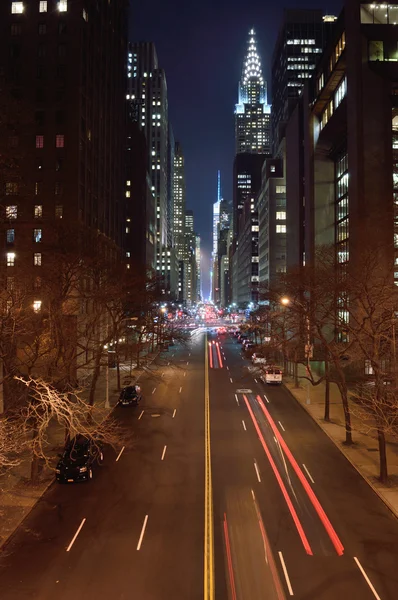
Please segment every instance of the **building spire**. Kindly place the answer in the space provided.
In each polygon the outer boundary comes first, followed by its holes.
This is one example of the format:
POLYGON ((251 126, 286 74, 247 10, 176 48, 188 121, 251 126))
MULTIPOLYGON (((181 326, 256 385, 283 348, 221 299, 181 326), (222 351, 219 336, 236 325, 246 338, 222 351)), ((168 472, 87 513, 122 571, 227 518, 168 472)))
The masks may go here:
POLYGON ((255 31, 252 27, 249 33, 248 46, 244 62, 243 70, 242 75, 242 85, 247 86, 252 78, 256 79, 259 84, 263 86, 264 82, 262 73, 262 69, 260 57, 258 53, 257 46, 257 41, 255 31))
POLYGON ((220 170, 218 170, 218 174, 217 191, 217 201, 219 202, 221 199, 221 177, 220 170))

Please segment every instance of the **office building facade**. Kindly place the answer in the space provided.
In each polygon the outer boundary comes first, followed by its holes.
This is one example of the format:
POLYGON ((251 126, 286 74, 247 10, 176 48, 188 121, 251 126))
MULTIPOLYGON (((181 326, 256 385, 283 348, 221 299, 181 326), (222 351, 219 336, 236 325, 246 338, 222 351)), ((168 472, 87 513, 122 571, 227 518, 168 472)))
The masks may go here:
POLYGON ((313 76, 315 68, 326 44, 336 18, 332 16, 323 16, 322 10, 314 9, 284 9, 283 22, 279 32, 272 59, 272 111, 271 122, 272 152, 275 156, 279 144, 284 135, 285 126, 306 82, 313 76))
POLYGON ((167 251, 170 234, 169 219, 169 188, 168 177, 170 160, 169 155, 168 109, 167 88, 165 73, 159 66, 155 47, 153 43, 145 42, 129 43, 128 64, 128 83, 127 98, 135 107, 135 112, 139 126, 144 131, 147 142, 148 154, 148 168, 152 182, 151 188, 155 198, 156 240, 157 270, 162 272, 162 254, 167 251))

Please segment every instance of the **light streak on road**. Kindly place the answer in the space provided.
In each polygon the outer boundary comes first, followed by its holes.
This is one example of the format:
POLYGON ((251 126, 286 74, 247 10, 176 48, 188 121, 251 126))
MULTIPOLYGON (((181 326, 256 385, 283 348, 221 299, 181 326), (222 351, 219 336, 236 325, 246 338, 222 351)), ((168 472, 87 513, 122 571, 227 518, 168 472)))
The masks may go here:
POLYGON ((326 514, 314 492, 307 480, 303 472, 296 461, 267 409, 264 404, 260 396, 257 396, 257 400, 260 406, 281 446, 302 484, 328 535, 338 555, 343 555, 344 551, 344 547, 326 514))
POLYGON ((302 525, 284 484, 280 474, 272 457, 270 450, 269 450, 262 433, 246 395, 243 395, 245 402, 261 443, 269 461, 286 502, 302 542, 307 554, 313 555, 311 547, 305 533, 302 525))
POLYGON ((232 560, 230 543, 229 538, 228 527, 226 513, 224 513, 224 533, 226 549, 228 567, 230 582, 230 584, 232 599, 235 600, 237 599, 235 583, 234 576, 232 560))
POLYGON ((167 447, 165 444, 161 458, 162 462, 164 460, 166 452, 167 447))
POLYGON ((138 418, 139 421, 141 419, 144 413, 144 411, 143 409, 138 418))

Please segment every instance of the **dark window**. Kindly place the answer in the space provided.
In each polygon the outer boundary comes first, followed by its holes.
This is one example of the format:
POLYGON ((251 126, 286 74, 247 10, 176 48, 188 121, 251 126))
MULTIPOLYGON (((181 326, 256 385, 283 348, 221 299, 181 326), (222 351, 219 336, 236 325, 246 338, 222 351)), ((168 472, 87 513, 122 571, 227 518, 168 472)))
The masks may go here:
POLYGON ((64 44, 60 44, 58 47, 58 56, 61 58, 65 58, 66 56, 66 45, 64 44))
POLYGON ((43 89, 42 88, 38 88, 36 91, 36 101, 39 102, 43 102, 45 99, 45 93, 43 89))
POLYGON ((37 168, 38 170, 42 170, 43 168, 43 160, 44 159, 41 158, 37 159, 37 168))
POLYGON ((20 46, 18 45, 11 45, 10 48, 10 57, 15 58, 19 58, 20 56, 20 46))
POLYGON ((38 34, 41 35, 45 35, 47 32, 47 27, 46 23, 39 23, 38 28, 38 34))
POLYGON ((56 124, 64 124, 65 122, 65 111, 61 110, 57 110, 55 114, 55 120, 56 124))
POLYGON ((9 146, 12 148, 17 148, 19 144, 19 137, 15 135, 13 135, 9 137, 9 146))
POLYGON ((12 36, 21 35, 22 30, 21 25, 17 24, 13 24, 12 26, 11 24, 11 34, 12 36))
POLYGON ((59 219, 62 219, 63 215, 63 205, 56 205, 55 208, 55 217, 59 219))
POLYGON ((45 114, 44 111, 36 111, 35 114, 35 121, 37 125, 44 125, 45 118, 45 114))
POLYGON ((60 22, 58 25, 58 32, 60 35, 65 34, 66 34, 67 28, 67 26, 65 22, 60 22))
POLYGON ((55 195, 61 195, 63 190, 62 183, 60 182, 56 182, 54 191, 55 195))
POLYGON ((38 57, 40 58, 44 58, 46 55, 46 46, 43 44, 39 44, 38 49, 38 57))
POLYGON ((63 159, 60 158, 56 160, 56 165, 55 169, 57 172, 62 170, 63 164, 63 159))
POLYGON ((7 234, 6 241, 7 239, 7 244, 13 244, 15 240, 15 229, 7 229, 7 234))
POLYGON ((37 65, 37 71, 36 75, 37 79, 44 79, 45 77, 45 70, 43 66, 44 65, 37 65))
POLYGON ((64 65, 58 65, 56 69, 56 75, 57 79, 65 79, 66 75, 66 66, 64 65))

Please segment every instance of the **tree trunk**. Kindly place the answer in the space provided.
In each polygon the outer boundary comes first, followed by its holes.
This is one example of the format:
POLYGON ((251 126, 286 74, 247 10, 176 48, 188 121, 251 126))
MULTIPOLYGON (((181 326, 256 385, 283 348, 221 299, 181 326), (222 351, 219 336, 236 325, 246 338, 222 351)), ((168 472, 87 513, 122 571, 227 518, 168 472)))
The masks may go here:
POLYGON ((116 344, 116 359, 117 379, 117 390, 120 391, 121 387, 120 368, 120 356, 118 344, 116 344))
POLYGON ((382 483, 386 483, 388 479, 387 457, 386 448, 386 444, 385 435, 383 431, 378 427, 378 434, 379 456, 379 478, 382 483))
POLYGON ((328 422, 330 422, 330 390, 329 367, 329 362, 326 358, 325 363, 325 399, 324 416, 324 420, 328 422))
POLYGON ((295 358, 293 367, 294 371, 294 386, 297 390, 300 386, 299 387, 298 373, 298 368, 297 355, 297 351, 295 351, 295 358))
POLYGON ((92 407, 94 405, 96 388, 100 373, 100 364, 101 360, 102 352, 97 354, 95 365, 91 382, 89 396, 89 400, 88 404, 92 407))
POLYGON ((345 426, 346 438, 344 443, 347 445, 351 445, 353 443, 352 434, 351 417, 348 400, 348 393, 346 384, 340 382, 338 385, 341 395, 343 405, 345 421, 345 426))
MULTIPOLYGON (((39 459, 33 451, 31 465, 31 483, 33 484, 37 484, 39 475, 39 459)), ((32 440, 33 444, 38 435, 38 430, 36 425, 33 425, 32 430, 32 440)))

